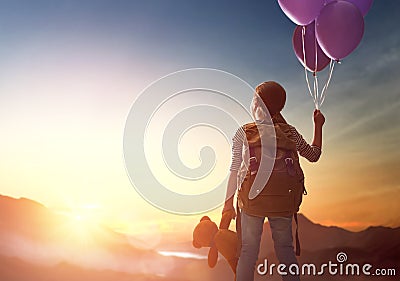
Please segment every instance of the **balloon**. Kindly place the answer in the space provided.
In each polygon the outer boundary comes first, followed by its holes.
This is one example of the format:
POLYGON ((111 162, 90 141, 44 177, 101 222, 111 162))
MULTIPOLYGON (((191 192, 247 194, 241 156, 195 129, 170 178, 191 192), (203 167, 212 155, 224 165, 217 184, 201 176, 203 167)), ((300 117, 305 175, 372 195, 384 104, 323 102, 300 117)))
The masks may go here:
POLYGON ((322 10, 316 20, 316 37, 324 53, 334 60, 338 60, 343 58, 350 54, 359 44, 362 38, 364 31, 364 22, 362 14, 356 6, 350 2, 338 0, 339 1, 334 1, 326 5, 322 10))
MULTIPOLYGON (((305 27, 304 45, 306 57, 306 67, 309 71, 314 72, 320 71, 326 67, 330 63, 330 59, 322 50, 319 45, 316 41, 315 30, 315 22, 311 23, 305 27), (317 46, 317 68, 315 68, 315 46, 317 46)), ((293 46, 294 51, 299 61, 304 65, 303 44, 302 34, 303 26, 297 26, 294 31, 292 40, 293 46)))
MULTIPOLYGON (((373 0, 344 0, 354 4, 360 11, 363 16, 364 16, 367 14, 373 3, 373 0)), ((325 0, 325 5, 331 2, 335 1, 337 0, 325 0)))
POLYGON ((283 11, 292 21, 298 25, 307 25, 314 21, 320 12, 324 5, 324 0, 277 0, 280 6, 283 11))

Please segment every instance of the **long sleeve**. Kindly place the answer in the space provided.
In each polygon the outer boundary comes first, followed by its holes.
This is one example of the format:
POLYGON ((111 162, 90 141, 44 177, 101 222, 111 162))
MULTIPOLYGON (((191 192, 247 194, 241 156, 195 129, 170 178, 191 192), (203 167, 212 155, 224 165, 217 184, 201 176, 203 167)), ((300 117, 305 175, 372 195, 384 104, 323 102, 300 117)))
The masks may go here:
POLYGON ((232 149, 232 160, 230 168, 230 171, 238 171, 240 168, 242 161, 242 152, 245 135, 245 133, 241 126, 236 132, 232 140, 233 140, 232 149))
POLYGON ((301 134, 292 126, 290 126, 292 137, 296 142, 296 147, 298 151, 301 156, 306 158, 307 160, 311 162, 315 162, 319 159, 321 154, 321 150, 318 146, 314 146, 310 145, 306 142, 301 134))

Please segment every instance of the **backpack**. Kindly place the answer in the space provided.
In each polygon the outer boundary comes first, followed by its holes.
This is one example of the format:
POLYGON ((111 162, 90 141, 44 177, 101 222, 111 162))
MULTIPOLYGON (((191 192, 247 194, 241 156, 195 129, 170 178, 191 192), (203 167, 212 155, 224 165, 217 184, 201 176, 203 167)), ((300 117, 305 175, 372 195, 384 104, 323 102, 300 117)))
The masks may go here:
POLYGON ((290 139, 290 127, 287 123, 263 124, 254 122, 243 126, 247 141, 245 151, 248 150, 248 157, 244 156, 247 161, 243 161, 239 174, 238 182, 241 183, 239 189, 239 207, 250 215, 267 217, 268 216, 290 216, 298 212, 302 199, 303 193, 305 193, 304 180, 304 175, 299 163, 299 159, 295 141, 290 139), (266 162, 263 167, 264 174, 271 175, 266 179, 264 175, 260 175, 258 182, 256 178, 259 173, 260 165, 262 161, 266 162), (270 143, 274 141, 274 134, 270 130, 275 130, 275 145, 270 143), (261 137, 266 144, 262 143, 261 137))
MULTIPOLYGON (((241 167, 238 176, 238 181, 239 187, 237 204, 238 208, 250 215, 263 217, 274 216, 294 216, 297 225, 297 213, 302 201, 302 196, 307 194, 304 184, 304 174, 301 168, 295 142, 291 138, 290 126, 286 123, 282 123, 266 124, 253 122, 242 126, 246 136, 247 142, 241 167), (269 179, 264 177, 270 173, 269 179), (257 174, 261 174, 258 178, 257 174)), ((296 226, 296 255, 300 255, 300 247, 298 239, 298 231, 296 226)))

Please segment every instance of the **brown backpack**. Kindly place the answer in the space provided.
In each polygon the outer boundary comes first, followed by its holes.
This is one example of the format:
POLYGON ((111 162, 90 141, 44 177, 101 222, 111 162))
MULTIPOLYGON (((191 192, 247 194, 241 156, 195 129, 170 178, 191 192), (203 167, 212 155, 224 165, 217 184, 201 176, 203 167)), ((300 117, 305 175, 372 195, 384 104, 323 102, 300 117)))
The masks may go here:
MULTIPOLYGON (((249 163, 245 164, 245 160, 242 164, 241 170, 246 171, 242 174, 242 178, 238 179, 241 183, 238 194, 238 207, 245 212, 250 215, 265 217, 270 216, 294 216, 297 224, 297 213, 302 200, 303 194, 307 194, 304 184, 304 175, 299 163, 299 159, 296 147, 296 142, 289 138, 291 134, 289 125, 285 123, 278 123, 267 125, 253 122, 242 126, 246 136, 249 155, 249 163), (269 178, 258 181, 261 183, 254 182, 258 173, 262 173, 260 166, 261 160, 266 161, 267 171, 264 171, 265 175, 271 174, 269 178), (265 134, 271 133, 271 129, 275 131, 275 139, 274 141, 274 133, 267 136, 265 134), (263 125, 267 130, 261 129, 263 125), (275 146, 270 144, 275 141, 275 146), (265 132, 260 135, 260 131, 265 132)), ((300 255, 300 247, 298 239, 297 226, 296 228, 296 254, 300 255)))

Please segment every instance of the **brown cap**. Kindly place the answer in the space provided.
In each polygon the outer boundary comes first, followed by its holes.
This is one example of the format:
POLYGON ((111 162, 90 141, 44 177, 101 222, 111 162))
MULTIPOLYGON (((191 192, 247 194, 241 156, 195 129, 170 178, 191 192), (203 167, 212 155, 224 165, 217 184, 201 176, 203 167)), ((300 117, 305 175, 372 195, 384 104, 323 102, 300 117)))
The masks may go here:
POLYGON ((286 100, 286 92, 284 88, 279 84, 276 82, 272 81, 268 81, 262 83, 256 87, 256 92, 260 97, 268 109, 271 115, 272 116, 280 112, 283 108, 285 104, 286 100))

